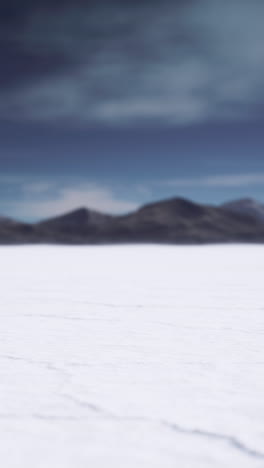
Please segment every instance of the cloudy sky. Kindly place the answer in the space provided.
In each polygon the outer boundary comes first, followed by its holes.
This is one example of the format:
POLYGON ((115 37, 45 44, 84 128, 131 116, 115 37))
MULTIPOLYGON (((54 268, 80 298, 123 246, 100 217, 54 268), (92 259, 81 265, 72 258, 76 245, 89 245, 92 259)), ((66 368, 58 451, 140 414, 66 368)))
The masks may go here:
POLYGON ((229 199, 252 196, 264 202, 263 118, 264 114, 264 0, 103 0, 86 1, 76 0, 10 0, 0 7, 1 74, 0 80, 0 213, 24 219, 40 219, 84 205, 107 212, 118 213, 130 211, 142 203, 172 196, 182 196, 206 203, 220 203, 229 199))

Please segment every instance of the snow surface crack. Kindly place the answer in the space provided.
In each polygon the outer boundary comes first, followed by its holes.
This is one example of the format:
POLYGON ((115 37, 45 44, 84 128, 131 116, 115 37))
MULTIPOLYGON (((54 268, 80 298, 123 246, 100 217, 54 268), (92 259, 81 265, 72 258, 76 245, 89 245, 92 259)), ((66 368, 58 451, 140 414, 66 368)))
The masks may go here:
POLYGON ((61 398, 62 397, 72 402, 79 407, 83 409, 84 408, 89 409, 89 410, 108 418, 116 420, 120 420, 123 419, 119 417, 113 413, 102 407, 93 403, 91 403, 87 401, 71 395, 65 394, 61 394, 61 398))
POLYGON ((161 424, 171 430, 179 433, 197 436, 215 440, 218 441, 224 442, 248 456, 253 458, 264 459, 264 453, 254 449, 252 449, 238 439, 234 436, 227 435, 199 429, 191 429, 185 428, 174 423, 171 423, 167 421, 160 421, 160 425, 161 424))
POLYGON ((48 361, 40 360, 34 360, 22 357, 11 355, 0 355, 0 359, 4 359, 10 361, 18 362, 22 362, 31 366, 40 367, 41 367, 49 371, 55 372, 60 377, 62 381, 61 385, 67 382, 71 379, 71 377, 70 373, 48 361))
POLYGON ((237 438, 233 436, 200 429, 189 429, 174 423, 164 420, 160 420, 144 417, 130 417, 120 416, 96 404, 85 401, 73 396, 64 394, 63 397, 71 401, 81 408, 86 408, 105 417, 122 422, 138 422, 156 424, 178 433, 205 438, 225 443, 249 457, 260 459, 264 459, 264 452, 253 449, 249 447, 237 438))

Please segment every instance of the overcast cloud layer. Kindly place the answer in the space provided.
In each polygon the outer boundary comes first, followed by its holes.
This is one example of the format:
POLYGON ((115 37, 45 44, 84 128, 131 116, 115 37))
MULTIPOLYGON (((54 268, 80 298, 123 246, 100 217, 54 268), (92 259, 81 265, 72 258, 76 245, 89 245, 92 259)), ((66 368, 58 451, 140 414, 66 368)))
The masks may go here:
POLYGON ((264 1, 258 0, 140 1, 109 1, 86 2, 70 1, 53 2, 24 2, 22 6, 11 2, 9 7, 1 7, 2 28, 0 37, 4 47, 1 56, 2 68, 0 100, 0 118, 15 120, 24 119, 46 121, 58 120, 94 124, 122 125, 143 122, 178 124, 198 123, 212 121, 254 118, 259 114, 264 103, 263 85, 264 81, 264 31, 263 27, 264 1))

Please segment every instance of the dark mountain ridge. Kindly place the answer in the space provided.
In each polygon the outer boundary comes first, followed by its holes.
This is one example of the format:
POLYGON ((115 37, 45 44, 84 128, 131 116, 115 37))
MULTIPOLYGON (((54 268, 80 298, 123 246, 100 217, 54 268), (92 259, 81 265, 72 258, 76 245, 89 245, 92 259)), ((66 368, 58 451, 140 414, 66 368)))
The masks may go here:
POLYGON ((87 208, 80 208, 71 212, 33 224, 17 222, 8 218, 0 218, 0 244, 30 244, 34 243, 67 244, 103 244, 136 243, 195 244, 208 243, 247 242, 264 242, 264 219, 259 215, 262 205, 254 201, 246 204, 247 209, 243 210, 236 208, 246 201, 237 201, 219 206, 203 205, 181 198, 170 199, 148 204, 131 213, 120 216, 107 215, 87 208))
POLYGON ((249 198, 246 198, 229 202, 228 202, 222 205, 223 208, 232 212, 235 213, 245 214, 250 216, 262 222, 264 222, 264 204, 260 203, 253 199, 249 198))

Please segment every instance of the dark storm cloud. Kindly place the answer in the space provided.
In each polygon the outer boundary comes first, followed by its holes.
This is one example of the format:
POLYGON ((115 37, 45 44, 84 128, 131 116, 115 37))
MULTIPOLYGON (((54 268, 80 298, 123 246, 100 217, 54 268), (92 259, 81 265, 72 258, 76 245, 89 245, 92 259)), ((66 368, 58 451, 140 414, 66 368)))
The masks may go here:
MULTIPOLYGON (((24 2, 14 0, 10 0, 7 5, 0 4, 0 28, 1 54, 0 52, 1 66, 0 84, 2 91, 18 87, 19 88, 25 85, 29 85, 36 80, 40 80, 48 76, 55 74, 60 71, 66 70, 71 63, 66 54, 61 51, 45 50, 45 47, 40 50, 36 47, 34 48, 25 42, 24 38, 28 35, 27 30, 30 18, 43 12, 45 16, 58 15, 70 2, 64 1, 56 2, 56 9, 52 8, 55 2, 38 0, 34 1, 28 0, 24 2)), ((30 40, 34 44, 35 38, 33 34, 30 40)))
POLYGON ((1 39, 3 46, 1 56, 1 93, 0 114, 2 118, 17 119, 51 120, 56 119, 114 124, 131 123, 141 121, 154 121, 179 124, 224 119, 235 119, 255 115, 263 100, 264 65, 263 30, 264 5, 262 0, 143 1, 139 2, 109 0, 85 2, 72 1, 50 2, 11 2, 9 6, 1 9, 2 26, 1 39))

